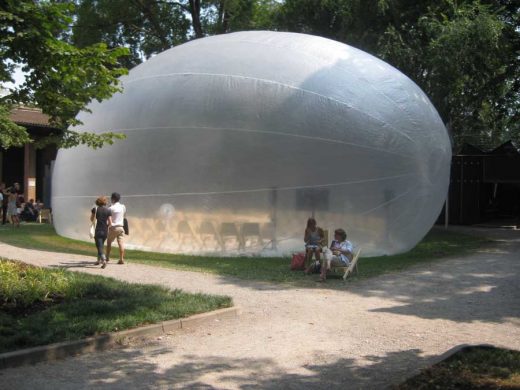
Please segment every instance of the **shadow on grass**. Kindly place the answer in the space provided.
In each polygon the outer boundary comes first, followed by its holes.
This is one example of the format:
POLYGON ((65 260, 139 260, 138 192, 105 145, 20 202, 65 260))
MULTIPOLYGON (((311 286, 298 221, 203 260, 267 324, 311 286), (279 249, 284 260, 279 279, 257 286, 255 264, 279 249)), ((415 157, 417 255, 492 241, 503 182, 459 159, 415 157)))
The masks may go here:
POLYGON ((0 308, 0 352, 4 352, 63 341, 78 340, 85 337, 121 330, 172 319, 182 318, 195 314, 232 306, 232 301, 230 297, 202 294, 192 294, 155 285, 133 284, 99 276, 33 267, 16 262, 0 261, 3 271, 0 275, 1 282, 0 297, 2 301, 0 308))
MULTIPOLYGON (((129 261, 188 271, 196 271, 214 274, 217 283, 261 291, 279 291, 294 288, 341 290, 363 297, 378 297, 391 299, 395 304, 371 310, 406 316, 413 316, 429 319, 445 319, 460 322, 482 321, 489 322, 500 322, 520 316, 517 303, 520 299, 518 280, 520 262, 511 260, 519 250, 515 235, 509 232, 499 245, 489 246, 487 240, 449 232, 435 230, 411 252, 402 255, 374 258, 361 258, 360 263, 360 274, 344 282, 339 278, 329 279, 326 284, 316 283, 317 275, 305 276, 300 272, 290 272, 287 259, 218 258, 182 256, 166 254, 129 251, 129 261), (449 262, 441 263, 443 256, 453 257, 449 262), (373 278, 369 283, 360 283, 368 278, 373 278), (471 253, 472 257, 460 257, 471 253), (390 273, 391 277, 383 276, 390 273)), ((70 240, 57 236, 47 228, 35 227, 29 233, 40 231, 47 243, 60 242, 69 249, 80 244, 93 253, 93 245, 75 242, 68 244, 70 240)), ((72 268, 78 264, 81 269, 90 268, 89 262, 69 260, 54 265, 72 268)), ((195 274, 185 274, 186 278, 190 278, 196 283, 203 283, 205 278, 195 274)), ((14 241, 21 240, 20 234, 10 236, 14 241)), ((501 236, 495 233, 497 240, 501 236)))

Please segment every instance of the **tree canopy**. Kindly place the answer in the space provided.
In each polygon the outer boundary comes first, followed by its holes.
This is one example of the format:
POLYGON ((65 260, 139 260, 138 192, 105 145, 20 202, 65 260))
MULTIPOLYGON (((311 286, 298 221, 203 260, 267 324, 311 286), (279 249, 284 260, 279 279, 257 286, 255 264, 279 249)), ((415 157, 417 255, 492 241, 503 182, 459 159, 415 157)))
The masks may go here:
POLYGON ((189 40, 232 31, 256 29, 277 29, 275 12, 281 5, 275 0, 143 0, 76 0, 77 8, 77 20, 72 29, 72 42, 81 47, 102 41, 113 47, 124 46, 130 48, 131 56, 126 59, 125 65, 131 67, 160 52, 189 40))
POLYGON ((520 141, 519 113, 520 109, 520 0, 491 0, 487 1, 469 0, 426 0, 422 1, 398 0, 285 0, 280 16, 280 26, 287 30, 320 35, 347 43, 378 56, 396 67, 415 81, 429 96, 453 135, 455 146, 467 141, 486 146, 493 146, 509 139, 520 141))
POLYGON ((109 49, 106 43, 100 42, 80 48, 69 43, 66 37, 73 19, 74 8, 71 4, 51 1, 5 0, 0 3, 0 50, 3 60, 0 64, 0 83, 11 82, 15 68, 20 65, 27 75, 23 83, 10 89, 7 94, 0 99, 0 144, 3 149, 33 141, 25 128, 17 125, 8 118, 13 105, 36 105, 51 117, 51 123, 60 130, 40 142, 53 142, 62 147, 68 147, 80 144, 86 144, 91 147, 99 147, 106 143, 112 143, 115 138, 121 138, 119 134, 108 133, 100 134, 88 133, 78 133, 67 128, 80 122, 75 117, 92 99, 103 100, 118 90, 118 77, 126 73, 126 69, 118 64, 118 60, 127 54, 127 49, 121 47, 109 49))
MULTIPOLYGON (((0 17, 2 36, 0 43, 5 60, 0 68, 0 81, 9 80, 13 64, 23 64, 31 73, 26 84, 2 100, 0 118, 5 118, 8 111, 4 102, 31 102, 39 106, 64 128, 75 123, 75 115, 92 99, 104 99, 117 90, 117 76, 155 54, 192 39, 240 30, 264 29, 307 33, 323 36, 349 44, 371 53, 395 66, 412 79, 427 93, 451 132, 456 145, 467 142, 490 147, 509 139, 520 141, 520 0, 184 0, 76 0, 69 2, 57 0, 10 0, 2 2, 0 17)), ((64 145, 82 143, 98 146, 114 137, 113 133, 102 139, 64 131, 58 138, 64 145)), ((22 135, 14 124, 1 119, 3 146, 8 145, 4 139, 22 135)))

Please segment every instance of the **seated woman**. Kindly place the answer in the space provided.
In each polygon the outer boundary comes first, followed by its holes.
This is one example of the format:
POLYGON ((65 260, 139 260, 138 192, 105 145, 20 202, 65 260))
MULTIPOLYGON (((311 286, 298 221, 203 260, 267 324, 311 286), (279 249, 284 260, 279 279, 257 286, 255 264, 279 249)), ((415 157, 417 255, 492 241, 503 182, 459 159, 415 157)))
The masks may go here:
POLYGON ((334 240, 331 242, 330 249, 332 253, 332 256, 325 256, 321 268, 320 281, 326 281, 326 273, 330 270, 332 266, 341 267, 347 267, 352 259, 353 257, 353 247, 351 243, 347 239, 347 234, 344 229, 336 229, 334 233, 334 240))
POLYGON ((305 230, 304 237, 305 246, 306 250, 306 266, 305 273, 309 273, 312 268, 312 263, 311 261, 314 253, 317 262, 319 262, 324 238, 324 230, 317 226, 317 221, 313 218, 309 218, 307 222, 307 226, 305 230))

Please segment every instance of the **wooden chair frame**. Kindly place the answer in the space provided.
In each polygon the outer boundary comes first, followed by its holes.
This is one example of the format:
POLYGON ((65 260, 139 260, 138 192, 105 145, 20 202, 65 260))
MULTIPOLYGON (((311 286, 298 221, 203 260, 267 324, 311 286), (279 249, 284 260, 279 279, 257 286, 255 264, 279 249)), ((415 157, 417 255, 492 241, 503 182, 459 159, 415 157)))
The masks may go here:
POLYGON ((358 271, 358 265, 359 257, 361 252, 361 248, 359 248, 353 259, 349 265, 346 269, 344 274, 343 276, 343 280, 346 280, 348 276, 354 272, 355 269, 357 275, 358 271))

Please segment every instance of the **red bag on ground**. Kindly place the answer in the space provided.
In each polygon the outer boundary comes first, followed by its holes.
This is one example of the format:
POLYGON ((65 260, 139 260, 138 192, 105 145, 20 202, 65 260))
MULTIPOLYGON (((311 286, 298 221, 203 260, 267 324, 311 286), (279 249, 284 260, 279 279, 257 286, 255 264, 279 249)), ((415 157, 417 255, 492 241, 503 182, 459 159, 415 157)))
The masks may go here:
POLYGON ((305 266, 305 253, 294 253, 292 257, 291 265, 290 269, 294 271, 297 270, 304 270, 305 266))

